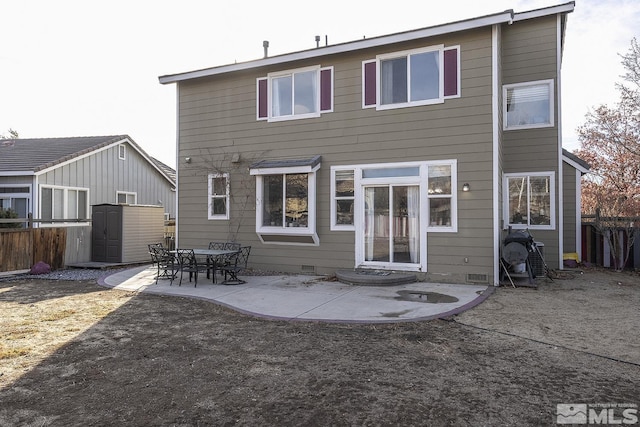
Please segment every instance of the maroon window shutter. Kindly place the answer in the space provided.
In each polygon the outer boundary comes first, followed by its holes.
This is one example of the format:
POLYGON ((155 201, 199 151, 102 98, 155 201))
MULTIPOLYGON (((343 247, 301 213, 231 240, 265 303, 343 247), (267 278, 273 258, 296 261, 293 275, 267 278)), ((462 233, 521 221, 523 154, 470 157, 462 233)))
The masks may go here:
POLYGON ((370 62, 364 63, 363 68, 364 76, 363 80, 364 106, 369 106, 377 104, 376 93, 376 61, 372 61, 370 62))
POLYGON ((459 94, 458 81, 459 70, 458 59, 458 48, 444 50, 444 96, 455 96, 459 94))
POLYGON ((320 69, 320 111, 330 111, 333 109, 332 98, 332 77, 333 71, 332 68, 320 69))
POLYGON ((268 83, 268 79, 264 78, 262 79, 258 79, 257 101, 258 107, 258 117, 259 119, 268 117, 268 97, 267 93, 268 83))

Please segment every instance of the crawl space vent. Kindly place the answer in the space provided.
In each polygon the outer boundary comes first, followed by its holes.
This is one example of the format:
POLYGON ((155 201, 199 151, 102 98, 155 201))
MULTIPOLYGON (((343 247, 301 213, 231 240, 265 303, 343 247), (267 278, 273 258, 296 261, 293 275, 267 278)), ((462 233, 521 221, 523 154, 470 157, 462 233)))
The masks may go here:
POLYGON ((486 274, 478 274, 470 273, 468 274, 467 275, 467 282, 472 283, 487 283, 488 281, 488 275, 486 274))
POLYGON ((302 272, 313 273, 315 272, 315 266, 311 265, 301 265, 301 270, 302 272))

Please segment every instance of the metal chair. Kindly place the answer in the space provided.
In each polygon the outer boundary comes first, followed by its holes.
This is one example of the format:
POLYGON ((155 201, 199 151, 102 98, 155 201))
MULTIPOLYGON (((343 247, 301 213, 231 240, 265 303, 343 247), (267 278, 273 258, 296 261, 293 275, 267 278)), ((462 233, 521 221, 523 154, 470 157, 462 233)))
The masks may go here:
POLYGON ((224 273, 225 278, 222 284, 229 285, 233 285, 246 283, 247 282, 238 278, 238 273, 246 269, 251 248, 251 246, 247 246, 243 247, 240 247, 239 251, 233 254, 228 257, 228 264, 220 266, 220 271, 224 273))
POLYGON ((209 249, 220 250, 224 249, 226 242, 210 242, 209 245, 209 249))
POLYGON ((178 264, 178 270, 180 273, 180 277, 179 286, 181 286, 183 275, 185 272, 189 272, 189 282, 194 278, 194 286, 197 287, 198 273, 201 272, 208 272, 208 266, 199 262, 195 254, 193 249, 178 249, 176 252, 176 257, 178 264))
POLYGON ((240 250, 241 246, 241 244, 237 242, 225 242, 223 249, 230 250, 240 250))
POLYGON ((171 279, 172 282, 175 277, 176 266, 175 263, 175 257, 165 248, 160 244, 152 244, 148 245, 152 263, 157 268, 156 283, 157 284, 160 277, 171 279))

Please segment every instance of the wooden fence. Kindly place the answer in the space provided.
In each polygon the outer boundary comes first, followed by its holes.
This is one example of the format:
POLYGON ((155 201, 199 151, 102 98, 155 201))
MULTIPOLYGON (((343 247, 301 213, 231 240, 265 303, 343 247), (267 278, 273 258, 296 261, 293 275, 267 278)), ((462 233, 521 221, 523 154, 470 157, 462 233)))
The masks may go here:
MULTIPOLYGON (((640 237, 638 228, 640 228, 640 217, 602 217, 597 211, 595 215, 582 215, 582 240, 581 257, 581 261, 608 268, 615 266, 607 238, 604 237, 598 229, 602 224, 626 224, 635 229, 634 233, 637 237, 634 240, 625 268, 630 269, 636 269, 640 268, 640 237)), ((613 229, 608 232, 615 232, 620 234, 619 241, 626 245, 628 239, 626 226, 618 229, 613 229)))
POLYGON ((52 270, 63 268, 65 264, 66 234, 66 228, 24 228, 18 229, 0 228, 0 272, 28 270, 38 261, 42 261, 50 265, 52 270))

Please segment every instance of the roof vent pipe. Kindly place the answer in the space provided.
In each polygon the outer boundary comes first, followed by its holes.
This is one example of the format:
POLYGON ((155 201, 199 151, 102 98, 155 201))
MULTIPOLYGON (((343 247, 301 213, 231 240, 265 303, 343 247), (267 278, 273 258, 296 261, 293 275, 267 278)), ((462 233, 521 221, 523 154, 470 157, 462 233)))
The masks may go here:
POLYGON ((316 47, 319 48, 320 44, 321 37, 318 35, 316 35, 315 38, 316 43, 316 47))
POLYGON ((328 35, 325 35, 325 45, 328 46, 328 35))
POLYGON ((269 41, 265 40, 266 41, 263 41, 264 54, 264 58, 266 58, 268 57, 268 53, 269 41))

